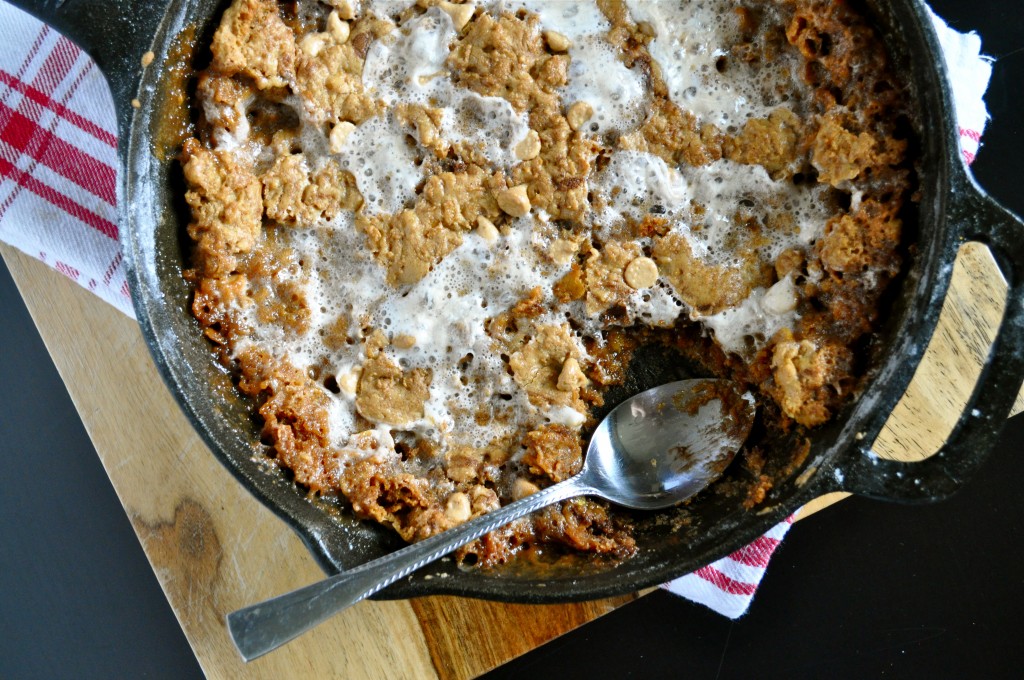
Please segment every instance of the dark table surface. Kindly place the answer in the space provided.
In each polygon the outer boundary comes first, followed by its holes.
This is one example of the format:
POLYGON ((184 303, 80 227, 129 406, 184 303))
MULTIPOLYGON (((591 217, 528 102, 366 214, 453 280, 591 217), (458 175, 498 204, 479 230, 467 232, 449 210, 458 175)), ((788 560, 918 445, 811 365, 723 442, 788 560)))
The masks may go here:
MULTIPOLYGON (((1023 507, 1018 480, 1024 480, 1024 418, 1014 418, 982 472, 956 498, 936 506, 905 507, 852 498, 795 526, 777 553, 747 617, 733 623, 701 607, 660 592, 648 596, 498 669, 489 678, 553 677, 821 678, 1019 678, 1024 667, 1021 615, 1024 605, 1023 507)), ((0 447, 7 472, 0 480, 0 678, 188 678, 202 675, 50 359, 5 268, 0 265, 0 447)), ((1024 8, 1018 0, 933 1, 934 9, 960 31, 977 30, 996 63, 987 101, 993 120, 974 168, 981 185, 1019 214, 1024 214, 1021 162, 1024 157, 1024 8)))

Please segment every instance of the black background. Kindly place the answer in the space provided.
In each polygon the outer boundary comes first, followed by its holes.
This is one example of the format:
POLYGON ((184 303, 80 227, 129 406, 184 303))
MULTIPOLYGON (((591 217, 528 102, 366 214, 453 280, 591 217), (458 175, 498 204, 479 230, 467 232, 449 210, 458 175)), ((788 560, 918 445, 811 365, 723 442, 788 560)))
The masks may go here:
MULTIPOLYGON (((1022 528, 1024 517, 1019 484, 1024 478, 1024 418, 1014 418, 983 472, 954 499, 936 506, 908 507, 851 499, 795 526, 774 558, 748 616, 735 623, 662 591, 648 596, 496 670, 488 678, 556 677, 819 678, 1019 678, 1024 671, 1021 614, 1024 604, 1022 528)), ((6 269, 0 266, 0 449, 6 474, 0 477, 0 678, 201 678, 201 671, 179 627, 6 269)), ((958 30, 977 30, 996 63, 987 103, 993 119, 974 169, 981 184, 1019 214, 1024 214, 1021 163, 1024 158, 1024 33, 1020 0, 933 1, 932 6, 958 30)))

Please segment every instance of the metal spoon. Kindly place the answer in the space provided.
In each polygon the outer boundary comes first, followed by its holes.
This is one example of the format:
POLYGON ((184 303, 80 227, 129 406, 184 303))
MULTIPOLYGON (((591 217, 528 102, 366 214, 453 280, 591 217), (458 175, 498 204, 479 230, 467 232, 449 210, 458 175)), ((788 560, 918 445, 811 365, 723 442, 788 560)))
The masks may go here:
POLYGON ((751 394, 737 395, 729 382, 717 380, 688 380, 664 385, 634 396, 613 409, 593 433, 581 473, 509 505, 380 558, 292 592, 234 612, 227 617, 228 628, 243 658, 248 662, 280 646, 336 614, 463 545, 510 522, 555 502, 582 495, 596 496, 630 508, 650 510, 668 507, 690 498, 718 478, 747 437, 755 414, 751 394))

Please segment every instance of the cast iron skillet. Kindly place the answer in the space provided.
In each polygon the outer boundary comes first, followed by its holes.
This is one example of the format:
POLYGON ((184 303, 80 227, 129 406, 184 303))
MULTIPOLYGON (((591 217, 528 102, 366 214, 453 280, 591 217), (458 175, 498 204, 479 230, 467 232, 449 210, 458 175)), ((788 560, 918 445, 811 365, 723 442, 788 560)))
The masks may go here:
MULTIPOLYGON (((493 570, 461 570, 449 561, 438 562, 383 592, 391 598, 443 593, 525 602, 578 600, 617 595, 664 582, 738 549, 813 498, 833 490, 904 502, 936 501, 952 494, 974 471, 992 448, 1024 377, 1024 224, 979 189, 962 164, 944 63, 924 5, 918 0, 865 0, 892 53, 899 77, 911 85, 919 117, 923 164, 917 247, 908 273, 892 303, 888 324, 871 351, 875 368, 864 393, 829 425, 814 432, 809 456, 795 469, 769 469, 775 487, 753 513, 740 508, 745 494, 743 472, 732 472, 734 484, 717 485, 688 508, 637 517, 638 556, 617 565, 579 558, 493 570), (869 447, 910 380, 935 327, 959 246, 969 239, 988 244, 1010 286, 1007 309, 999 333, 970 401, 942 450, 924 462, 907 464, 878 459, 869 447)), ((185 215, 180 207, 180 172, 173 161, 154 154, 154 133, 160 130, 167 100, 167 66, 182 30, 193 26, 199 44, 207 43, 226 3, 215 0, 53 0, 13 1, 64 32, 91 53, 110 81, 118 117, 120 146, 119 224, 137 316, 160 372, 195 427, 218 457, 244 485, 297 531, 327 571, 335 572, 396 548, 399 541, 382 528, 358 521, 323 501, 311 501, 270 464, 258 447, 258 428, 218 367, 188 310, 188 291, 181 277, 185 215), (156 58, 146 70, 140 67, 141 56, 151 49, 156 58)), ((777 441, 771 454, 788 461, 793 442, 777 441)))

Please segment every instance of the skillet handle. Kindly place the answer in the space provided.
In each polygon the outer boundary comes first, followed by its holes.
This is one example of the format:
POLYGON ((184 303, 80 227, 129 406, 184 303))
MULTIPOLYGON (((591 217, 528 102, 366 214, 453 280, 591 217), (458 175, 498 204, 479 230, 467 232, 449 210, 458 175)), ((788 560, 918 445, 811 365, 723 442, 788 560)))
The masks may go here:
POLYGON ((143 54, 150 49, 158 26, 167 9, 167 3, 150 0, 6 0, 53 27, 78 45, 93 58, 106 77, 111 89, 122 140, 127 131, 132 112, 131 102, 137 95, 142 72, 141 61, 143 54))
POLYGON ((879 458, 866 447, 850 449, 839 463, 835 477, 841 490, 868 497, 906 502, 927 502, 941 500, 953 494, 977 469, 994 446, 1024 380, 1024 222, 988 196, 965 173, 953 200, 951 217, 960 226, 964 241, 978 241, 988 245, 1009 285, 1006 309, 996 338, 971 397, 947 441, 935 455, 919 462, 899 462, 879 458))

